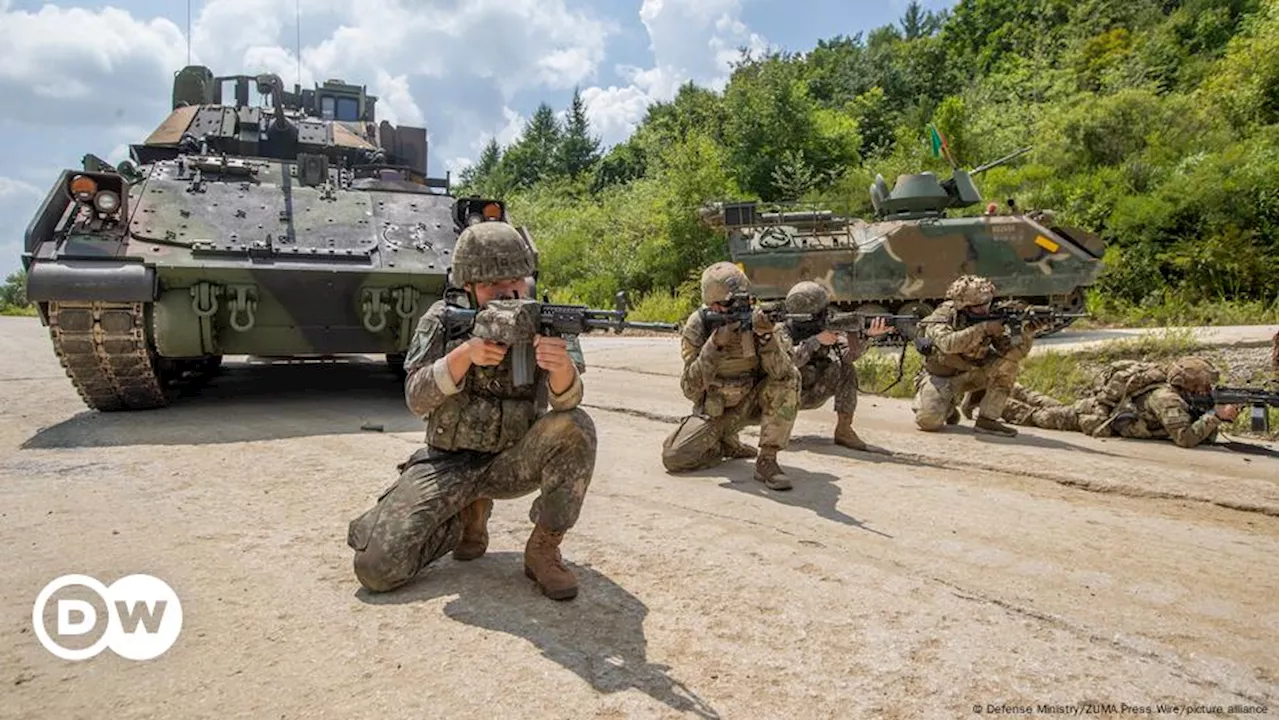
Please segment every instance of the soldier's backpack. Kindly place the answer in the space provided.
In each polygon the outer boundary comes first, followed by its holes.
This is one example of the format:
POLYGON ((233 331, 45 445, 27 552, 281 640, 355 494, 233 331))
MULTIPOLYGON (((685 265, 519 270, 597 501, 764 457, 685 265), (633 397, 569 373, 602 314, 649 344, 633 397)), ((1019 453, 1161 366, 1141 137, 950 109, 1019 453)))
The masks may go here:
POLYGON ((1111 407, 1115 407, 1126 399, 1143 393, 1167 381, 1165 367, 1156 363, 1131 360, 1123 360, 1114 362, 1105 367, 1094 380, 1093 394, 1096 399, 1111 407))
POLYGON ((1163 365, 1143 361, 1123 360, 1108 364, 1094 380, 1092 397, 1107 413, 1106 419, 1100 426, 1084 429, 1088 434, 1099 436, 1122 433, 1127 425, 1137 419, 1138 415, 1133 398, 1156 388, 1168 380, 1163 365))

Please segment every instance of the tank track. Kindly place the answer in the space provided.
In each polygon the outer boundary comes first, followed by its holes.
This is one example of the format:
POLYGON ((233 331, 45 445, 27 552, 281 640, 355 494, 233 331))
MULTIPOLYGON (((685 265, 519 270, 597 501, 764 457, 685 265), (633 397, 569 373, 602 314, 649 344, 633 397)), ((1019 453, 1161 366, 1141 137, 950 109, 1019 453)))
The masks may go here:
POLYGON ((101 411, 156 408, 166 406, 170 399, 164 388, 147 340, 144 303, 74 302, 51 302, 49 306, 49 328, 55 351, 65 371, 88 407, 101 411))

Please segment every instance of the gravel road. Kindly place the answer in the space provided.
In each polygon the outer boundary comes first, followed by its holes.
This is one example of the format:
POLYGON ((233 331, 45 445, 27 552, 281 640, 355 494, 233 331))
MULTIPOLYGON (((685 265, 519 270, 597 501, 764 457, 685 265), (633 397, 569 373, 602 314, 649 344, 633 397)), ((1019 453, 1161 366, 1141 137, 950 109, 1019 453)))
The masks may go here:
POLYGON ((660 443, 687 406, 670 371, 679 366, 673 343, 665 338, 587 338, 586 403, 599 432, 600 455, 581 521, 562 546, 583 587, 571 603, 547 601, 520 572, 530 498, 496 503, 489 555, 468 564, 445 558, 402 591, 370 597, 352 576, 346 526, 394 479, 395 466, 421 444, 424 426, 405 409, 397 382, 370 360, 289 365, 229 362, 210 386, 164 410, 117 415, 88 412, 64 376, 39 321, 0 317, 0 540, 13 554, 0 595, 0 718, 958 718, 984 714, 1174 715, 1221 706, 1221 717, 1277 717, 1277 458, 1026 429, 1015 440, 974 435, 968 422, 935 435, 915 431, 907 401, 863 396, 854 424, 877 452, 848 451, 831 445, 831 407, 801 413, 791 448, 779 457, 797 487, 789 493, 770 492, 751 478, 750 460, 678 477, 662 471, 660 443), (182 600, 183 626, 176 644, 155 660, 138 662, 107 653, 83 662, 60 661, 40 646, 32 627, 32 605, 45 583, 67 573, 86 573, 106 583, 135 572, 162 577, 182 600))

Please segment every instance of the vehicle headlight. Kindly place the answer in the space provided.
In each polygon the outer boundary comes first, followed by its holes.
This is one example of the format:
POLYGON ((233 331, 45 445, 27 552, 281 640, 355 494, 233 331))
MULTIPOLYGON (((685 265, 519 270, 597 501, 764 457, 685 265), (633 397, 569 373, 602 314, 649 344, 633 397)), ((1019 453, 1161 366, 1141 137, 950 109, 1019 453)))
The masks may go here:
POLYGON ((112 191, 104 191, 99 192, 95 197, 93 201, 94 205, 100 212, 111 213, 119 209, 120 205, 120 198, 118 194, 112 191))

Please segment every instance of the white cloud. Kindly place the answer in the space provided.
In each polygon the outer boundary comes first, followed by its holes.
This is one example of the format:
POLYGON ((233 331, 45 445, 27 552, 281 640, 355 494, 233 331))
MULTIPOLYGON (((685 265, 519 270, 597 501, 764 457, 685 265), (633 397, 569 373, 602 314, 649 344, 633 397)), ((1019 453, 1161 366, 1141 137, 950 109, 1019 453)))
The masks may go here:
POLYGON ((45 5, 37 12, 0 9, 0 47, 5 47, 5 60, 0 65, 0 117, 27 123, 85 125, 153 118, 167 106, 168 96, 163 90, 171 80, 172 72, 186 61, 182 32, 169 20, 138 21, 126 12, 110 7, 98 11, 45 5))
POLYGON ((681 85, 691 80, 704 87, 720 90, 728 83, 731 63, 739 57, 739 48, 744 46, 755 53, 765 50, 768 44, 762 36, 751 31, 741 19, 741 0, 643 0, 639 16, 649 35, 654 64, 647 68, 619 64, 614 70, 630 84, 626 87, 589 87, 582 92, 591 122, 606 146, 621 141, 635 129, 651 103, 672 100, 681 85))
POLYGON ((379 68, 372 88, 378 99, 378 115, 395 126, 404 125, 422 127, 425 123, 424 114, 410 93, 407 76, 403 74, 393 77, 386 71, 379 68))
MULTIPOLYGON (((560 0, 470 0, 466 2, 422 2, 418 0, 302 0, 302 58, 296 49, 295 0, 205 0, 191 20, 190 59, 221 75, 275 73, 290 87, 300 79, 304 88, 333 77, 367 86, 378 98, 378 117, 395 123, 429 127, 432 164, 458 170, 477 156, 491 136, 506 146, 517 138, 526 120, 514 107, 516 95, 581 87, 590 122, 606 147, 627 138, 652 102, 669 100, 688 79, 717 89, 723 86, 740 44, 761 50, 766 42, 740 19, 742 0, 642 0, 637 17, 647 30, 653 58, 649 67, 616 66, 623 85, 605 85, 598 77, 609 37, 619 30, 615 23, 560 0)), ((175 7, 175 19, 143 20, 117 8, 87 9, 46 5, 37 11, 16 11, 8 0, 0 0, 0 45, 6 48, 6 61, 0 65, 0 119, 37 131, 49 125, 89 127, 83 145, 58 150, 60 163, 92 151, 115 163, 127 156, 127 143, 141 141, 168 113, 173 73, 188 62, 183 10, 175 7)))
POLYGON ((468 148, 471 153, 467 156, 457 156, 449 158, 445 163, 446 168, 456 173, 477 161, 482 151, 491 139, 495 139, 500 147, 505 147, 515 142, 522 134, 527 118, 512 108, 504 106, 502 112, 505 124, 495 131, 490 130, 476 133, 468 148))
POLYGON ((4 228, 0 230, 0 280, 12 272, 20 268, 20 256, 23 249, 23 237, 27 225, 33 216, 45 192, 33 184, 12 178, 0 176, 0 217, 6 218, 4 228))
POLYGON ((619 87, 611 86, 606 89, 591 86, 582 92, 582 98, 590 125, 600 137, 603 146, 609 146, 623 141, 635 130, 651 102, 651 98, 646 92, 635 86, 619 87))
MULTIPOLYGON (((445 157, 465 157, 477 129, 510 137, 511 118, 501 111, 518 91, 563 90, 593 80, 604 58, 606 38, 618 30, 613 23, 568 7, 565 0, 473 0, 463 3, 427 3, 414 0, 304 0, 301 64, 296 50, 295 0, 207 0, 191 21, 191 63, 207 65, 216 75, 277 73, 289 87, 300 78, 304 88, 333 77, 364 85, 378 98, 379 119, 416 126, 431 124, 432 145, 445 157), (421 82, 437 78, 436 97, 423 97, 421 82), (319 24, 332 29, 319 38, 305 35, 319 24)), ((172 74, 188 62, 188 45, 182 29, 170 19, 142 20, 121 9, 88 10, 47 5, 35 12, 13 10, 7 2, 0 3, 0 46, 7 48, 0 68, 0 119, 35 127, 51 124, 146 128, 127 140, 138 143, 169 111, 172 74)), ((122 143, 95 138, 99 151, 123 159, 122 143)))
POLYGON ((638 76, 637 83, 647 83, 650 94, 657 100, 669 100, 683 82, 690 80, 719 89, 727 82, 729 63, 737 57, 737 48, 744 45, 758 51, 767 45, 762 37, 749 31, 740 18, 742 0, 644 0, 640 12, 640 17, 648 32, 655 61, 654 67, 638 76))
POLYGON ((568 9, 564 0, 473 0, 450 7, 409 2, 366 2, 350 0, 346 24, 321 44, 303 53, 304 62, 325 78, 338 71, 348 74, 385 67, 438 78, 462 72, 494 80, 506 98, 531 85, 563 90, 592 77, 603 59, 606 38, 617 29, 613 24, 568 9))

